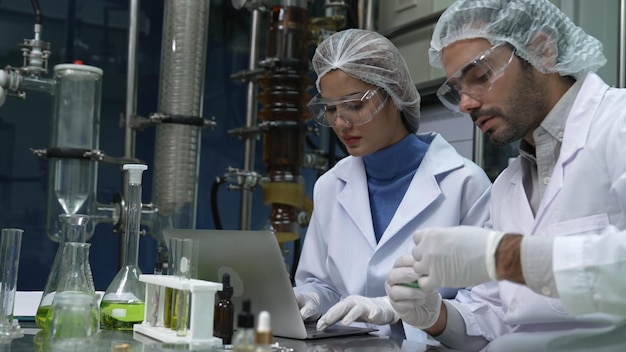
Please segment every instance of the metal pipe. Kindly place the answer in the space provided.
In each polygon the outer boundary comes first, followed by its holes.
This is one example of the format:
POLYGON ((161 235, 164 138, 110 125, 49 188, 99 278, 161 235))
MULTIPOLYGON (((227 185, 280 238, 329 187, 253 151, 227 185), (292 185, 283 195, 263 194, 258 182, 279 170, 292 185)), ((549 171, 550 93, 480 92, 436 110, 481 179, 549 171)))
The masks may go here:
POLYGON ((359 23, 362 28, 368 30, 375 30, 374 25, 374 12, 373 8, 374 4, 374 0, 360 0, 359 10, 361 18, 359 18, 359 23))
POLYGON ((626 21, 626 0, 620 0, 619 5, 619 25, 618 44, 617 48, 618 52, 617 65, 617 84, 620 89, 626 87, 626 24, 623 22, 626 21))
MULTIPOLYGON (((140 0, 130 0, 128 52, 126 90, 125 122, 124 129, 124 157, 130 158, 134 156, 134 132, 131 126, 132 118, 136 113, 137 69, 138 42, 139 28, 139 14, 140 0)), ((128 182, 124 182, 126 185, 128 182)))
MULTIPOLYGON (((258 68, 259 46, 259 34, 261 19, 261 12, 258 8, 252 9, 251 40, 249 59, 249 71, 253 72, 258 68)), ((256 126, 257 106, 257 96, 258 92, 256 79, 248 80, 246 105, 247 103, 246 122, 246 127, 256 126)), ((240 226, 241 231, 250 229, 251 217, 252 191, 244 188, 241 193, 240 226)), ((246 138, 244 148, 244 161, 243 170, 254 170, 255 148, 255 142, 254 138, 246 138)))
MULTIPOLYGON (((134 157, 135 141, 134 136, 134 132, 131 126, 131 119, 136 113, 137 70, 138 43, 139 27, 139 18, 140 0, 130 0, 129 18, 128 47, 127 73, 126 88, 126 96, 124 134, 124 149, 123 154, 125 158, 130 158, 134 157)), ((118 264, 120 268, 123 264, 123 259, 126 254, 126 249, 124 245, 126 242, 126 232, 121 231, 119 241, 119 251, 118 264)), ((122 173, 122 183, 121 183, 123 198, 127 200, 128 194, 128 173, 122 173)))

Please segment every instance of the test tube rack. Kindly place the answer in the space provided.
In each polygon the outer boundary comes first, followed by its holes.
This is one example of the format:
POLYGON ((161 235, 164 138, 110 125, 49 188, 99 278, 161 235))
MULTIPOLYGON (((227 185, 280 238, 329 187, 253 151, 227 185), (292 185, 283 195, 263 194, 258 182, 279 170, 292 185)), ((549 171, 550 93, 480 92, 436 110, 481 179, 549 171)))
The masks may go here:
MULTIPOLYGON (((222 290, 222 283, 193 279, 182 279, 176 276, 166 275, 144 275, 139 275, 139 280, 146 283, 146 288, 144 320, 141 324, 134 324, 133 331, 145 335, 161 342, 177 344, 185 344, 196 343, 222 345, 222 339, 213 336, 214 310, 215 296, 217 292, 222 290), (177 290, 188 290, 190 294, 190 305, 189 328, 186 336, 177 336, 177 331, 163 326, 162 319, 154 326, 151 325, 151 320, 154 310, 151 299, 159 289, 160 297, 164 292, 160 288, 164 286, 177 290)), ((158 314, 161 318, 164 313, 164 304, 158 304, 158 314)))

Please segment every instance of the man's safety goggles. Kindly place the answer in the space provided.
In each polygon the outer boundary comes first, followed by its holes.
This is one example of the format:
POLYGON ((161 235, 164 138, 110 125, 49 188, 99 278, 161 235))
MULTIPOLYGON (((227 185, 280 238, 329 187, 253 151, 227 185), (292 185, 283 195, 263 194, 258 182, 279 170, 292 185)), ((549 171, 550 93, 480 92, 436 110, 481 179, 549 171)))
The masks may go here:
POLYGON ((458 112, 461 101, 462 94, 465 94, 476 100, 481 100, 492 88, 495 81, 502 76, 505 70, 511 62, 515 52, 514 50, 509 53, 507 50, 510 46, 504 42, 495 45, 489 49, 483 52, 449 77, 437 91, 437 95, 440 101, 449 109, 458 112))

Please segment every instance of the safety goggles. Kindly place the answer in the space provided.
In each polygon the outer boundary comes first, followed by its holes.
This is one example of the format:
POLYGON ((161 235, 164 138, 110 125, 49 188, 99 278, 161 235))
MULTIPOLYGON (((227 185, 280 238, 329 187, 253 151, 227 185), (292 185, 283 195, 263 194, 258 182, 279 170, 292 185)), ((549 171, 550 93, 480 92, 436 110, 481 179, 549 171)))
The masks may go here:
POLYGON ((481 100, 492 88, 495 81, 502 76, 505 70, 511 62, 515 52, 513 49, 508 56, 505 53, 507 48, 511 47, 507 44, 502 42, 483 52, 448 78, 437 91, 437 96, 444 105, 451 110, 455 111, 459 111, 462 94, 465 94, 476 100, 481 100))
POLYGON ((387 100, 388 96, 383 90, 378 87, 377 88, 361 92, 335 99, 324 99, 318 93, 307 105, 307 106, 312 115, 314 120, 321 125, 331 127, 336 124, 337 118, 341 118, 344 122, 350 126, 357 126, 365 124, 371 121, 374 117, 384 106, 387 100))

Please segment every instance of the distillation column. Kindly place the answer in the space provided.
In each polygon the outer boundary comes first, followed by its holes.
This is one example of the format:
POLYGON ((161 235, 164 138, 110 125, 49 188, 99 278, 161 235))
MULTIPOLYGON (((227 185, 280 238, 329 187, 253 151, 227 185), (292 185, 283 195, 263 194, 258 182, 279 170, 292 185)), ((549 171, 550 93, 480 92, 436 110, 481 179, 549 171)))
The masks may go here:
POLYGON ((263 159, 268 175, 262 183, 264 202, 271 205, 269 224, 276 234, 280 244, 299 239, 299 225, 297 215, 299 209, 312 209, 312 205, 306 197, 301 172, 304 163, 306 122, 310 117, 305 105, 311 97, 306 91, 312 84, 312 80, 308 75, 308 67, 309 21, 307 11, 307 1, 286 1, 290 5, 272 7, 269 12, 268 35, 266 47, 266 59, 259 65, 265 68, 265 74, 258 78, 260 89, 259 100, 262 105, 258 115, 264 128, 263 143, 263 159))
MULTIPOLYGON (((152 199, 159 211, 162 228, 195 228, 197 200, 199 152, 201 132, 204 122, 202 118, 203 95, 210 0, 165 0, 164 21, 162 44, 158 112, 164 116, 162 123, 157 126, 156 132, 154 168, 152 199)), ((162 239, 161 231, 155 231, 156 237, 162 239)))

